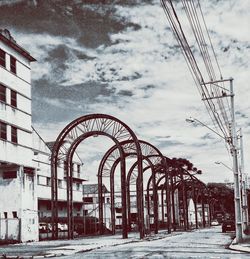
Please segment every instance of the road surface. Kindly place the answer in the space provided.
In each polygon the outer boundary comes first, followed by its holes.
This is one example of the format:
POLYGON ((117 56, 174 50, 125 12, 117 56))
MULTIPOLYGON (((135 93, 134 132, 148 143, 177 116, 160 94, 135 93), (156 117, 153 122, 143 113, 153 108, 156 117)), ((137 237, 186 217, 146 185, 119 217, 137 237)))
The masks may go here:
POLYGON ((204 229, 193 232, 182 233, 179 235, 174 236, 151 241, 141 241, 128 244, 106 247, 82 253, 81 252, 74 255, 61 257, 64 259, 74 258, 75 259, 86 258, 90 259, 99 258, 101 259, 106 258, 134 258, 132 259, 141 258, 158 258, 156 259, 165 258, 203 258, 201 259, 210 258, 231 258, 233 259, 250 258, 250 254, 229 250, 228 247, 232 240, 233 233, 221 233, 221 226, 213 227, 209 229, 204 229))

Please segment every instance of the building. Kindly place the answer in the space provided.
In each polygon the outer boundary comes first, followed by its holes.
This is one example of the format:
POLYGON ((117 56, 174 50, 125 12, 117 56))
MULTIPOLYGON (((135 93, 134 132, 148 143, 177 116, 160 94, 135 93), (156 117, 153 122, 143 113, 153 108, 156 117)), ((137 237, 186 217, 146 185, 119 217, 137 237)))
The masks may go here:
MULTIPOLYGON (((1 194, 0 203, 0 241, 17 241, 22 242, 39 240, 39 222, 51 222, 51 179, 50 158, 53 142, 47 143, 41 137, 32 126, 31 97, 31 72, 30 63, 36 60, 29 53, 17 44, 10 34, 8 30, 0 30, 0 190, 1 194)), ((83 163, 76 153, 73 159, 73 192, 74 216, 83 216, 82 187, 83 178, 82 167, 83 163)), ((60 161, 58 168, 58 191, 59 219, 66 219, 67 213, 67 202, 66 179, 64 171, 64 161, 60 161)))
POLYGON ((36 172, 33 165, 32 132, 31 122, 32 118, 31 111, 31 72, 30 63, 36 60, 13 39, 8 30, 4 30, 0 29, 0 191, 1 195, 0 206, 0 238, 14 239, 18 238, 21 241, 38 240, 38 228, 37 203, 33 202, 36 198, 36 172))
MULTIPOLYGON (((33 127, 33 151, 34 155, 33 159, 33 165, 37 171, 37 190, 38 208, 39 222, 51 222, 51 178, 50 157, 52 149, 54 142, 45 142, 33 127)), ((84 180, 82 167, 83 163, 76 152, 73 158, 73 204, 74 208, 73 215, 76 216, 83 216, 83 207, 82 194, 83 188, 82 184, 84 180)), ((61 161, 58 166, 58 200, 59 212, 58 210, 59 221, 65 221, 67 214, 67 185, 66 176, 64 172, 64 161, 61 161)))
MULTIPOLYGON (((87 218, 91 217, 95 219, 99 219, 99 212, 98 191, 98 184, 84 184, 83 187, 83 209, 84 217, 87 218)), ((106 228, 106 229, 111 230, 111 210, 110 197, 110 193, 107 189, 105 185, 102 186, 103 200, 103 221, 106 228)), ((96 232, 94 228, 98 225, 96 224, 92 224, 93 226, 92 232, 96 232)))

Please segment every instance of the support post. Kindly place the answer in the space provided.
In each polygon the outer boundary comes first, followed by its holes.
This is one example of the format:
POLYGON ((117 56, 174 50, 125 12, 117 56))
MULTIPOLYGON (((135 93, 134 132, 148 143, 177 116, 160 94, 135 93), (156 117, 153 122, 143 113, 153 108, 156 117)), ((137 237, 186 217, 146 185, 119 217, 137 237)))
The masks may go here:
POLYGON ((131 218, 131 206, 130 191, 130 186, 129 179, 127 179, 127 185, 126 189, 127 193, 127 198, 128 214, 128 231, 131 231, 131 223, 132 225, 131 218))
POLYGON ((158 232, 158 193, 156 183, 155 171, 153 169, 152 175, 153 173, 153 180, 152 178, 153 184, 153 198, 154 214, 154 231, 156 235, 158 232))
POLYGON ((243 237, 242 226, 242 222, 241 201, 240 185, 239 180, 238 164, 237 147, 237 142, 236 129, 235 120, 234 99, 233 84, 233 80, 231 77, 230 82, 230 86, 231 106, 232 121, 231 130, 231 150, 233 158, 233 162, 234 182, 234 194, 235 210, 235 214, 236 234, 236 243, 238 243, 242 242, 243 237))
POLYGON ((176 229, 176 224, 175 211, 175 207, 174 192, 174 186, 173 175, 173 171, 171 171, 170 175, 169 175, 171 183, 171 191, 172 207, 172 214, 173 228, 174 232, 176 229))
POLYGON ((186 211, 187 207, 186 209, 186 201, 185 188, 183 174, 182 170, 180 173, 181 178, 182 194, 182 198, 183 212, 182 217, 183 215, 184 225, 184 229, 186 232, 187 228, 187 224, 186 211))
POLYGON ((205 205, 203 190, 202 192, 202 220, 203 228, 207 227, 206 226, 205 211, 205 205))
POLYGON ((240 127, 239 139, 240 137, 240 155, 241 161, 240 168, 241 180, 242 198, 242 211, 243 227, 243 231, 247 229, 248 223, 248 209, 247 192, 247 188, 246 184, 247 180, 247 174, 245 174, 244 166, 244 162, 243 143, 243 139, 242 130, 240 127))
POLYGON ((102 190, 102 176, 100 176, 102 175, 98 176, 98 194, 99 210, 99 234, 102 235, 103 235, 103 208, 102 193, 103 195, 102 190))
POLYGON ((170 197, 169 184, 169 180, 168 171, 166 167, 166 162, 165 165, 165 179, 166 193, 167 209, 167 220, 168 232, 170 235, 171 231, 171 210, 170 197))
POLYGON ((162 188, 161 193, 161 203, 162 217, 162 223, 164 226, 164 188, 162 188))
POLYGON ((122 235, 124 239, 128 238, 127 220, 127 209, 126 186, 126 174, 125 159, 123 156, 121 159, 121 187, 122 211, 122 235))
POLYGON ((197 197, 196 188, 194 186, 194 182, 193 185, 193 192, 194 200, 195 214, 195 225, 197 230, 198 228, 198 217, 197 212, 198 214, 197 209, 197 197))
POLYGON ((111 219, 112 231, 112 235, 115 235, 115 228, 116 224, 115 213, 116 215, 115 208, 115 198, 114 191, 115 193, 114 180, 114 174, 112 171, 110 178, 110 192, 111 198, 110 196, 111 204, 111 219))

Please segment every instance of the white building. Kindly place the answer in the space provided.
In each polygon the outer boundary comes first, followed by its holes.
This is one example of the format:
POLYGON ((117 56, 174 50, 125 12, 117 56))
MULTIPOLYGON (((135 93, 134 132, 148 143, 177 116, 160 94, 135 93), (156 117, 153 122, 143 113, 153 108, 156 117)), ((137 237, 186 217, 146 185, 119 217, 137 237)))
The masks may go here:
POLYGON ((0 239, 4 238, 13 239, 17 238, 21 241, 38 240, 38 230, 37 203, 32 201, 36 200, 36 184, 35 169, 33 166, 33 161, 31 115, 31 74, 30 63, 35 60, 29 53, 17 44, 10 34, 8 30, 0 30, 0 191, 1 195, 0 204, 0 239))
MULTIPOLYGON (((84 217, 89 218, 87 217, 92 217, 95 219, 99 219, 99 212, 98 191, 98 184, 84 184, 83 187, 83 209, 84 217)), ((110 193, 107 189, 105 185, 102 186, 103 198, 103 222, 107 229, 111 230, 112 229, 111 222, 111 206, 110 201, 111 203, 110 197, 110 193)), ((93 231, 94 233, 94 228, 93 231)))
MULTIPOLYGON (((46 219, 50 222, 51 212, 51 178, 50 159, 52 143, 45 143, 32 126, 31 101, 31 73, 30 62, 36 61, 29 53, 17 44, 10 34, 8 30, 0 30, 0 194, 0 241, 6 240, 10 240, 23 242, 28 241, 35 241, 39 239, 39 233, 38 229, 39 221, 46 219)), ((82 187, 83 178, 82 167, 83 163, 75 153, 74 159, 73 192, 74 216, 83 216, 82 187)), ((64 172, 64 160, 58 166, 58 192, 59 218, 65 218, 67 214, 67 202, 66 179, 64 172)))
MULTIPOLYGON (((51 152, 54 142, 45 142, 33 127, 33 152, 34 150, 33 164, 37 171, 37 190, 38 206, 39 220, 40 222, 44 221, 49 222, 51 221, 51 177, 50 158, 51 152)), ((85 181, 83 177, 82 162, 76 152, 73 158, 73 204, 74 208, 73 215, 76 216, 83 216, 83 211, 82 190, 83 192, 82 182, 85 181)), ((58 213, 59 219, 65 219, 67 215, 67 187, 66 176, 64 172, 64 161, 60 161, 62 162, 58 165, 58 203, 59 209, 58 213)))

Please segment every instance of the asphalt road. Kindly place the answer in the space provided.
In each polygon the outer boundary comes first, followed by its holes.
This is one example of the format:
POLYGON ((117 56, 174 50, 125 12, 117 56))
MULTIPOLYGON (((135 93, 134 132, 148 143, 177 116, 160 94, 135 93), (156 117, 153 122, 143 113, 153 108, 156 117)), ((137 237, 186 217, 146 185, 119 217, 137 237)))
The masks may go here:
POLYGON ((86 258, 90 259, 95 258, 105 259, 106 258, 134 258, 132 259, 141 258, 203 258, 201 259, 210 258, 231 258, 233 259, 250 258, 250 254, 229 250, 228 247, 232 240, 233 233, 221 233, 221 226, 208 229, 203 229, 198 231, 185 233, 180 235, 174 236, 152 241, 145 241, 109 247, 105 247, 87 252, 81 253, 81 252, 74 255, 61 257, 64 259, 73 258, 75 259, 86 258))

